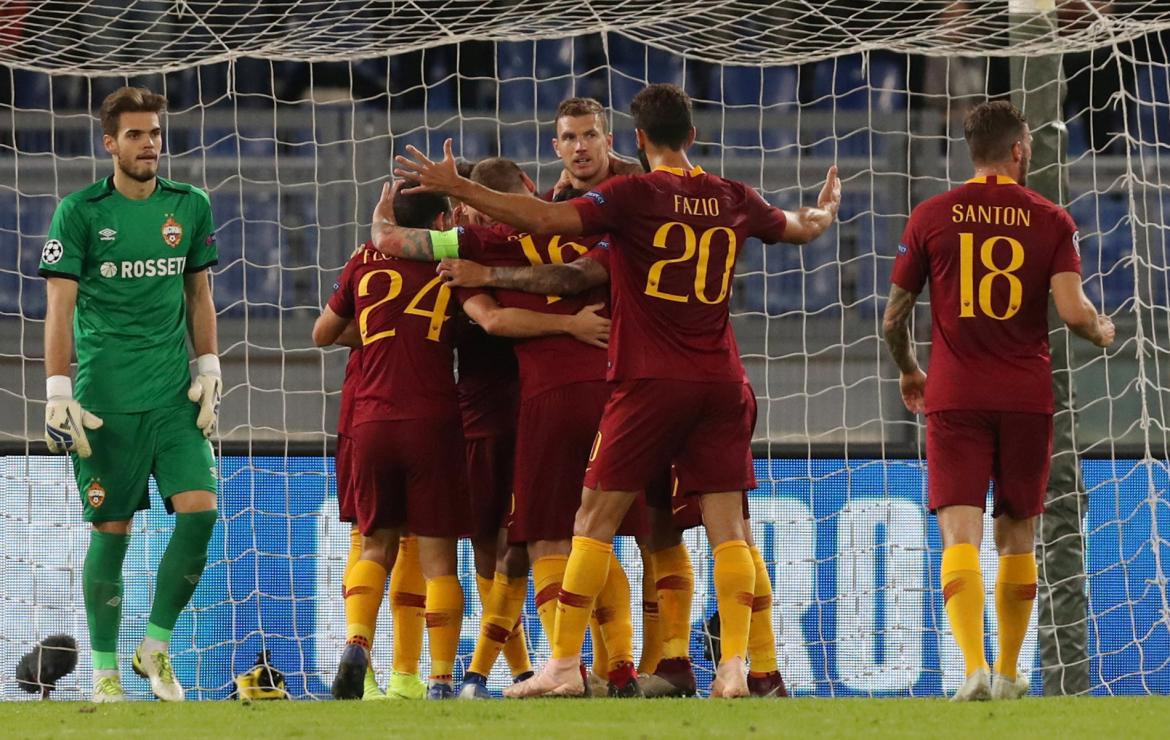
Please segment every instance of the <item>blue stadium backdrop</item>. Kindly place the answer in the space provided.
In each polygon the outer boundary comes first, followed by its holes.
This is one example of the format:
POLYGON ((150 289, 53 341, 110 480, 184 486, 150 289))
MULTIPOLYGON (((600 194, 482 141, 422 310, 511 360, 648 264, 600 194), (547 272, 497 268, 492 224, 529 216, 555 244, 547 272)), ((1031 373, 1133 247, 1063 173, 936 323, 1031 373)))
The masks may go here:
MULTIPOLYGON (((833 695, 930 696, 955 688, 962 679, 936 584, 940 550, 936 522, 923 508, 925 478, 918 461, 757 460, 760 488, 751 495, 754 533, 772 570, 775 593, 774 618, 785 678, 797 694, 833 695)), ((221 460, 221 521, 210 547, 212 564, 178 625, 173 643, 178 672, 195 697, 215 700, 229 695, 232 676, 250 666, 262 646, 270 650, 274 664, 287 674, 293 695, 326 695, 344 630, 340 582, 348 530, 337 522, 331 459, 318 457, 228 457, 221 460)), ((1089 648, 1094 693, 1170 693, 1170 644, 1162 637, 1170 610, 1165 600, 1170 524, 1167 469, 1162 462, 1086 461, 1083 466, 1090 501, 1086 521, 1090 608, 1089 648)), ((16 565, 0 576, 10 600, 0 618, 0 652, 8 667, 30 641, 56 631, 72 631, 83 643, 85 627, 79 585, 86 535, 63 458, 0 457, 4 511, 0 541, 7 561, 16 565), (43 482, 32 488, 11 483, 27 476, 43 482)), ((143 518, 128 558, 122 653, 127 656, 142 633, 150 597, 149 583, 169 532, 169 519, 157 506, 143 518)), ((709 681, 709 663, 703 659, 702 621, 714 611, 709 550, 700 532, 691 532, 688 541, 698 570, 692 654, 704 668, 702 682, 709 681)), ((619 553, 636 585, 642 569, 633 542, 620 542, 619 553)), ((388 666, 388 615, 382 615, 374 662, 388 666)), ((548 654, 529 596, 528 626, 538 652, 548 654)), ((460 654, 470 654, 479 621, 466 621, 460 654)), ((1021 655, 1024 662, 1036 660, 1034 629, 1021 655)), ((984 546, 984 572, 994 574, 995 556, 984 546)), ((130 677, 127 689, 146 698, 146 687, 130 677)), ((473 607, 475 587, 466 571, 464 588, 473 607)), ((507 680, 501 665, 493 676, 497 688, 507 680)), ((87 686, 84 669, 77 682, 87 686)))

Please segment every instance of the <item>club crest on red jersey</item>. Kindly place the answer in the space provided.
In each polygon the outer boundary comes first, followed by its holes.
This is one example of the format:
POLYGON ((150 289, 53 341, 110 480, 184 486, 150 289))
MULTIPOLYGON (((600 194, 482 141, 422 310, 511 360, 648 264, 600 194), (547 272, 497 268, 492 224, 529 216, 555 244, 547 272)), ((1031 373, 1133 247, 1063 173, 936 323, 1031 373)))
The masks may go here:
POLYGON ((182 225, 175 220, 173 214, 168 214, 166 219, 161 228, 162 238, 167 245, 172 248, 177 248, 181 242, 184 234, 182 225))

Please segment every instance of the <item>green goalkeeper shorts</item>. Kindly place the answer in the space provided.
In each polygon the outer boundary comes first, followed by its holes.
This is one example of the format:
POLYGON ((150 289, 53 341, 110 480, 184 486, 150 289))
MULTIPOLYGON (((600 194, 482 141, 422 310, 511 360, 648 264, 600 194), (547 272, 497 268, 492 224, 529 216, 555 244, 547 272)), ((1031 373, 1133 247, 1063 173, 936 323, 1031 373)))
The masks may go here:
POLYGON ((138 413, 99 413, 104 423, 100 429, 86 431, 93 453, 86 459, 70 454, 86 521, 97 522, 130 520, 135 512, 149 508, 148 481, 152 474, 169 513, 174 513, 168 498, 177 493, 195 490, 216 492, 218 474, 212 446, 196 425, 197 405, 185 401, 182 405, 166 407, 138 413))

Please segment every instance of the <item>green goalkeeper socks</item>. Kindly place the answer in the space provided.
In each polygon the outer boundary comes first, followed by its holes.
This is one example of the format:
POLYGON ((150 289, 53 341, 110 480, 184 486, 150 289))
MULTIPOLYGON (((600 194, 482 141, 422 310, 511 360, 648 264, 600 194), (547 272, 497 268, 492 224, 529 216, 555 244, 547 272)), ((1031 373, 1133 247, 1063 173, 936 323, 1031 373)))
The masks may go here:
POLYGON ((175 530, 160 562, 155 588, 155 596, 149 619, 148 635, 160 636, 165 634, 168 638, 181 612, 190 600, 206 565, 208 546, 218 514, 216 510, 175 514, 175 530))
POLYGON ((93 530, 84 563, 83 574, 83 589, 94 669, 99 670, 117 670, 117 651, 123 591, 122 566, 130 540, 130 535, 114 534, 93 530))

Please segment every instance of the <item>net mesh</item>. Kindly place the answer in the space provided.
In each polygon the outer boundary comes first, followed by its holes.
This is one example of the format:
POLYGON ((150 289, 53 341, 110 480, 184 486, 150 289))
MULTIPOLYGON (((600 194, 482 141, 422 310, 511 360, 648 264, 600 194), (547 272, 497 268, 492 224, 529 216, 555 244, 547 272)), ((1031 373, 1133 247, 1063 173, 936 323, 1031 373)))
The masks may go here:
MULTIPOLYGON (((149 85, 169 98, 163 174, 209 190, 218 227, 220 262, 212 271, 226 386, 221 418, 221 512, 206 575, 175 633, 175 666, 194 697, 219 699, 265 647, 295 694, 326 694, 344 635, 340 579, 349 533, 337 520, 331 449, 344 352, 312 348, 310 328, 353 244, 362 236, 391 155, 411 144, 433 152, 450 135, 464 158, 507 155, 547 188, 562 171, 550 145, 554 106, 569 94, 597 96, 611 108, 617 151, 634 153, 628 101, 647 82, 676 81, 694 96, 699 137, 692 158, 705 169, 748 182, 782 208, 812 200, 830 163, 840 165, 846 193, 838 226, 807 248, 745 246, 737 266, 732 306, 739 343, 760 402, 752 528, 771 570, 781 667, 795 692, 825 695, 931 695, 955 688, 962 678, 937 588, 940 544, 935 521, 925 513, 921 422, 905 414, 881 342, 880 320, 895 246, 912 205, 968 177, 960 116, 976 99, 1010 92, 1008 57, 1060 52, 1068 82, 1068 207, 1079 224, 1088 295, 1119 323, 1119 343, 1106 354, 1074 343, 1070 363, 1079 391, 1075 445, 1084 460, 1090 690, 1097 693, 1170 692, 1166 567, 1170 509, 1166 503, 1167 267, 1165 219, 1170 96, 1166 36, 1170 13, 1158 2, 1062 3, 1058 35, 1013 43, 1005 4, 951 2, 677 2, 589 2, 572 30, 552 3, 174 2, 7 3, 0 13, 0 441, 8 454, 0 459, 0 697, 18 698, 11 667, 38 638, 63 630, 87 644, 80 569, 88 539, 67 460, 41 456, 43 286, 34 273, 50 217, 60 197, 109 172, 92 109, 124 82, 149 85)), ((127 563, 122 654, 127 655, 144 630, 154 572, 172 526, 155 497, 155 509, 139 518, 127 563)), ((694 531, 686 539, 697 570, 692 651, 705 686, 711 663, 701 659, 714 600, 706 539, 694 531)), ((468 608, 460 654, 467 659, 480 621, 469 553, 461 552, 468 608)), ((78 672, 62 683, 61 697, 84 697, 91 680, 84 653, 78 672)), ((379 671, 389 666, 388 614, 383 614, 373 656, 379 671)), ((525 613, 536 662, 548 649, 530 601, 525 613)), ((636 588, 642 567, 632 541, 618 547, 636 588)), ((994 584, 995 557, 985 546, 985 582, 994 584)), ((929 324, 921 310, 916 330, 924 354, 929 324)), ((1020 660, 1042 666, 1032 637, 1020 660)), ((491 679, 495 689, 509 680, 501 661, 491 679)), ((131 695, 146 696, 146 687, 127 678, 131 695)))

